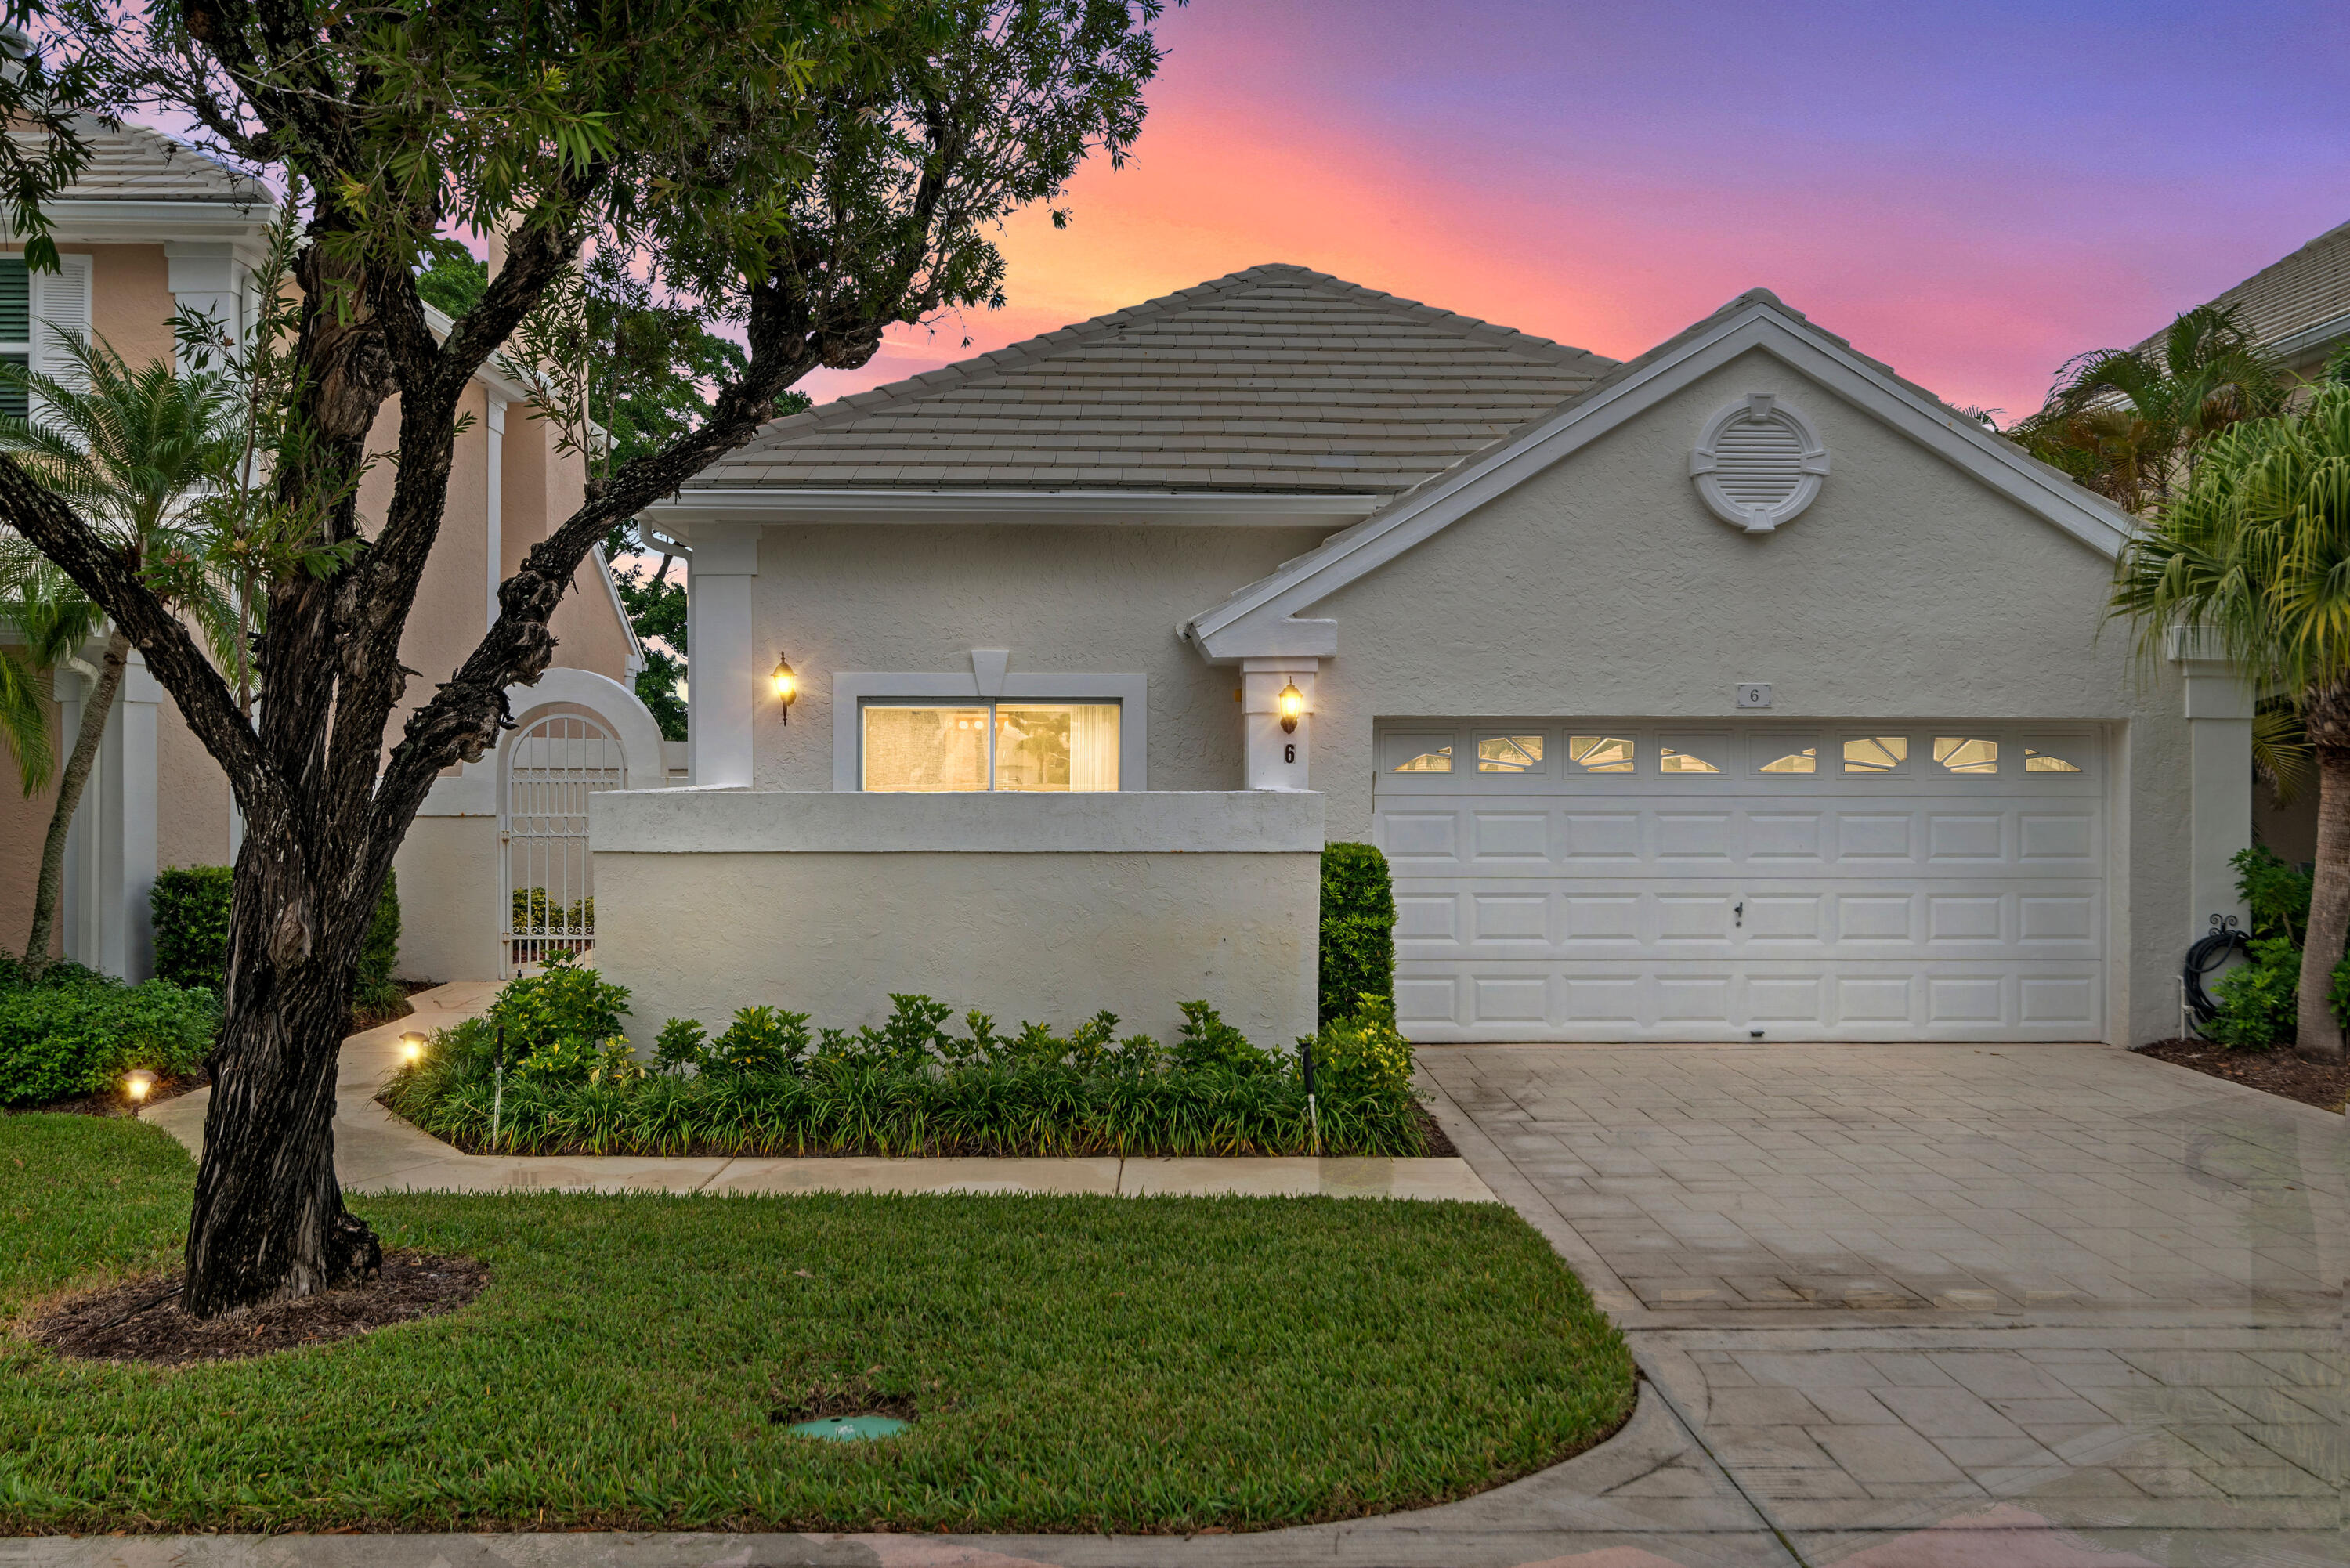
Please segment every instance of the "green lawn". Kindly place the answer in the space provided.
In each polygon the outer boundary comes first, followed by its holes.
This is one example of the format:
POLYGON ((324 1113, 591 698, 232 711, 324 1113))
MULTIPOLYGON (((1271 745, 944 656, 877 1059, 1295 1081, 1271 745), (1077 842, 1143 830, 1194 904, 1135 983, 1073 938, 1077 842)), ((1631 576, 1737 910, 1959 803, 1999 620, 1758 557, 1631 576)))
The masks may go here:
POLYGON ((167 1136, 130 1122, 26 1114, 0 1120, 0 1531, 311 1530, 344 1525, 410 1530, 539 1527, 1139 1531, 1277 1526, 1418 1506, 1471 1492, 1565 1458, 1611 1431, 1630 1407, 1633 1367, 1624 1345, 1540 1238, 1504 1207, 1374 1200, 956 1197, 367 1197, 354 1203, 390 1244, 484 1258, 493 1282, 467 1310, 261 1361, 175 1369, 67 1362, 21 1337, 27 1305, 63 1289, 169 1262, 184 1227, 192 1164, 167 1136), (916 1403, 913 1428, 882 1443, 835 1444, 791 1437, 771 1417, 816 1384, 859 1384, 916 1403))

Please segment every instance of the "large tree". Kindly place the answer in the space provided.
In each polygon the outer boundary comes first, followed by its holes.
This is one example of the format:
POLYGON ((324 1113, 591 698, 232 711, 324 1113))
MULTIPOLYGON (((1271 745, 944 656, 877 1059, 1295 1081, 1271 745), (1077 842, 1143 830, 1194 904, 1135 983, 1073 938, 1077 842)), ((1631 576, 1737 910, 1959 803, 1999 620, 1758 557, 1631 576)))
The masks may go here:
MULTIPOLYGON (((276 180, 299 220, 283 419, 265 456, 279 528, 350 557, 329 573, 273 573, 257 636, 262 701, 249 718, 207 652, 73 504, 0 459, 0 517, 32 540, 124 629, 229 778, 247 828, 235 870, 226 1006, 185 1253, 184 1308, 201 1315, 307 1293, 373 1271, 380 1243, 341 1200, 331 1141, 337 1059, 362 937, 395 852, 437 774, 488 752, 510 720, 504 691, 537 679, 555 653, 548 621, 592 545, 752 434, 808 369, 864 364, 889 325, 1000 301, 1003 262, 989 235, 1014 208, 1054 198, 1089 153, 1120 159, 1139 129, 1159 0, 399 0, 357 8, 331 0, 55 0, 60 8, 0 98, 78 91, 99 110, 162 109, 192 118, 226 153, 276 180), (411 675, 399 664, 400 640, 443 514, 461 399, 473 373, 598 265, 630 267, 656 296, 739 329, 745 359, 691 430, 614 469, 500 587, 495 625, 383 745, 411 675), (415 277, 455 227, 504 235, 504 264, 443 337, 429 327, 415 277), (390 454, 395 476, 382 517, 359 516, 356 480, 374 450, 390 454)), ((36 186, 53 164, 0 160, 0 176, 36 186)), ((564 366, 539 366, 557 413, 564 366)))

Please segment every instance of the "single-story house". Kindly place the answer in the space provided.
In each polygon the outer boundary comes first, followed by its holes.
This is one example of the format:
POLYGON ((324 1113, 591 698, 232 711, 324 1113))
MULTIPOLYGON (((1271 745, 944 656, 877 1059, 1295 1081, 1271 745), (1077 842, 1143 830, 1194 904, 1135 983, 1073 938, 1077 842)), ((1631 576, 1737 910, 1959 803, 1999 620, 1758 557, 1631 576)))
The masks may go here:
POLYGON ((1313 1026, 1316 853, 1326 840, 1377 843, 1395 875, 1399 1020, 1418 1041, 2145 1041, 2178 1032, 2179 958, 2212 918, 2240 912, 2228 860, 2251 836, 2250 692, 2194 641, 2175 637, 2147 661, 2104 607, 2131 518, 1761 289, 1624 363, 1290 266, 1264 265, 777 421, 648 515, 653 533, 692 558, 691 789, 600 793, 591 807, 602 967, 635 989, 639 1025, 776 1003, 846 1026, 877 1019, 893 991, 1063 1024, 1108 1006, 1131 1028, 1171 1033, 1179 1002, 1200 996, 1266 1041, 1313 1026))

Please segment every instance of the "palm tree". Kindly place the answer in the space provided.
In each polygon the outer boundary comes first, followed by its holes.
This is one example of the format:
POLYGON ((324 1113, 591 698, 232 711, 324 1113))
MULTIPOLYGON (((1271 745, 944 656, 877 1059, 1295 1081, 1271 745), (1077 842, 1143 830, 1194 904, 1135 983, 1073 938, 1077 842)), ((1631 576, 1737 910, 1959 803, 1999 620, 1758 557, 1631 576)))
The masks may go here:
POLYGON ((2137 622, 2141 654, 2152 659, 2173 627, 2199 628, 2261 690, 2287 697, 2298 712, 2317 764, 2319 794, 2316 870, 2298 993, 2298 1051, 2315 1061, 2341 1061, 2344 1036, 2330 1002, 2331 978, 2350 937, 2350 385, 2329 384, 2300 411, 2236 422, 2202 442, 2190 480, 2171 496, 2122 556, 2109 612, 2137 622))
POLYGON ((2284 409, 2289 390, 2282 365, 2243 327, 2231 310, 2206 305, 2177 317, 2156 349, 2098 350, 2067 362, 2044 408, 2007 432, 2033 453, 2136 514, 2159 507, 2192 481, 2202 444, 2234 423, 2277 414, 2284 409))
MULTIPOLYGON (((213 553, 190 504, 234 474, 238 453, 234 403, 224 378, 208 373, 180 374, 161 359, 134 369, 109 345, 64 332, 74 373, 71 380, 0 363, 0 380, 26 392, 30 411, 25 418, 0 414, 0 445, 40 483, 71 502, 219 645, 233 619, 209 565, 213 553)), ((67 836, 127 668, 130 641, 119 628, 109 628, 74 744, 61 774, 40 866, 25 962, 36 970, 46 966, 61 895, 67 836)), ((23 540, 0 537, 0 615, 14 622, 30 644, 27 657, 10 661, 21 676, 45 663, 80 662, 72 654, 103 622, 86 599, 23 540)), ((36 789, 35 764, 49 748, 45 728, 37 743, 24 732, 21 701, 5 732, 30 794, 36 789)))

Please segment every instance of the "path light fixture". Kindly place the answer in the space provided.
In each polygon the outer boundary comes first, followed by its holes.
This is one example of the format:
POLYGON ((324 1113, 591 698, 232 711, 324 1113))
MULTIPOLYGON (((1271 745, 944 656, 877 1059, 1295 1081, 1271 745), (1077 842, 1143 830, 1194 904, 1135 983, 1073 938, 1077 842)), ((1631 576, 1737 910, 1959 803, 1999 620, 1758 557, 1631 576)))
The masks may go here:
POLYGON ((779 652, 778 662, 772 674, 774 691, 783 710, 783 722, 787 722, 789 710, 797 694, 798 678, 786 659, 779 652))
POLYGON ((158 1079, 154 1072, 142 1068, 135 1068, 125 1075, 123 1085, 131 1104, 131 1114, 136 1119, 140 1105, 156 1085, 158 1079))
POLYGON ((1282 731, 1286 733, 1295 733, 1300 719, 1305 711, 1304 695, 1291 681, 1284 684, 1276 700, 1282 731))
POLYGON ((426 1046, 426 1037, 419 1032, 410 1031, 402 1033, 400 1038, 402 1057, 406 1064, 414 1065, 420 1061, 426 1046))

